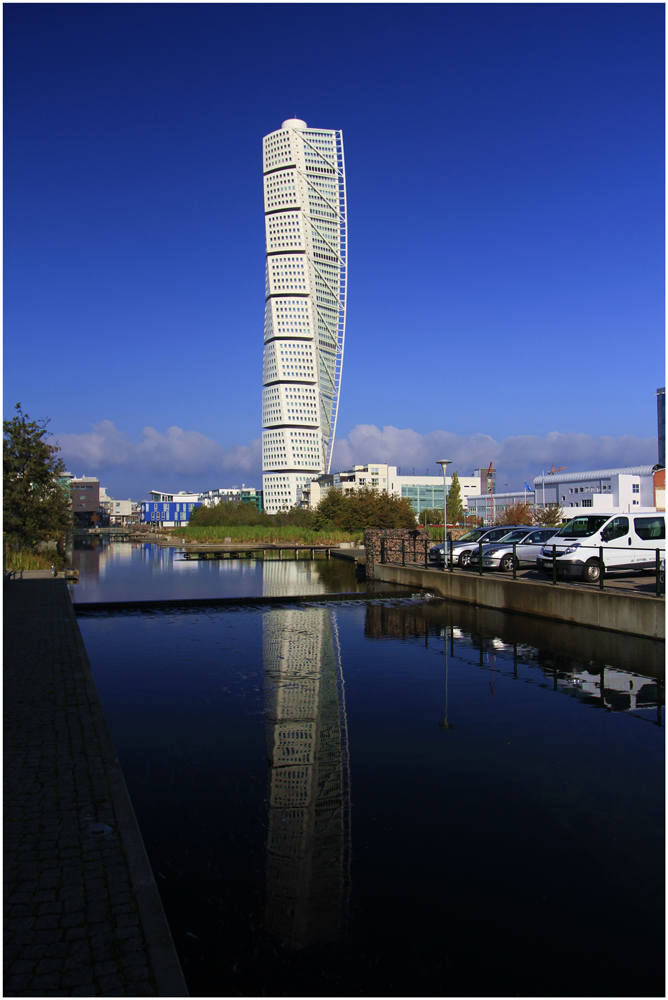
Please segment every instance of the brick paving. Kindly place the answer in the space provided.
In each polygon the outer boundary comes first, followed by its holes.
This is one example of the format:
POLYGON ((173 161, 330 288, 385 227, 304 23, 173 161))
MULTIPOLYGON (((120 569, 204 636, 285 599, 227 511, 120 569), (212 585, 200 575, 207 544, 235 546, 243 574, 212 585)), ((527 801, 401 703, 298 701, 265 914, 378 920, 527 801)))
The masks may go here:
POLYGON ((64 580, 26 579, 4 583, 4 914, 4 996, 188 996, 152 874, 99 701, 64 580))

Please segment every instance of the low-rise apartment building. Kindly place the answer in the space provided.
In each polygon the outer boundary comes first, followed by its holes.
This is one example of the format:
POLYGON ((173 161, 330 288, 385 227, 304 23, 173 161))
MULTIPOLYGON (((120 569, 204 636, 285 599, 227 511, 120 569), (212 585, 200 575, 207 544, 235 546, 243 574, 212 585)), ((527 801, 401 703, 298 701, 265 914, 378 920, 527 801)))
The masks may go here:
POLYGON ((253 503, 261 512, 263 508, 263 491, 242 484, 242 488, 219 488, 203 491, 189 493, 185 491, 173 492, 165 492, 154 490, 149 491, 149 502, 160 503, 195 503, 207 506, 213 506, 221 502, 246 503, 253 503))
POLYGON ((140 525, 145 526, 152 526, 168 528, 183 526, 188 522, 193 511, 202 506, 202 502, 185 499, 178 499, 178 493, 176 501, 142 501, 140 508, 140 525))
POLYGON ((140 514, 136 506, 131 499, 123 500, 116 500, 112 498, 110 502, 109 514, 110 518, 110 524, 116 526, 127 526, 140 523, 140 514))
POLYGON ((75 527, 83 528, 98 527, 108 524, 108 514, 101 504, 99 479, 95 477, 77 477, 71 476, 69 480, 70 492, 74 522, 75 527))

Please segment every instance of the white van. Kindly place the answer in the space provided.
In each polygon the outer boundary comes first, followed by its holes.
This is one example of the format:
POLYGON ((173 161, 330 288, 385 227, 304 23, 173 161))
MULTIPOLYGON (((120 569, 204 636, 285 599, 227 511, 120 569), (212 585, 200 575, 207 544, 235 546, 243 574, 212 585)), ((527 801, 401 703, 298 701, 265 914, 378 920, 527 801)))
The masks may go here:
POLYGON ((605 570, 652 569, 656 563, 656 550, 660 550, 660 559, 665 556, 665 515, 661 513, 643 513, 609 514, 596 512, 578 515, 563 526, 542 549, 537 561, 538 568, 551 573, 553 562, 553 546, 556 546, 557 571, 561 574, 581 577, 584 581, 595 582, 599 580, 601 568, 600 559, 601 549, 605 570))

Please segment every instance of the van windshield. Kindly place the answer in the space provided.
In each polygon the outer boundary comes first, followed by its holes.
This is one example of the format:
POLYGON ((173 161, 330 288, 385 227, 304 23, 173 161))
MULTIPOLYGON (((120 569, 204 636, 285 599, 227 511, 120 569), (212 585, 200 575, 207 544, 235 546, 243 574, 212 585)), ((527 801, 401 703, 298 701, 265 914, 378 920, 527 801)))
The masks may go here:
POLYGON ((568 538, 588 537, 598 531, 609 519, 609 515, 603 516, 598 516, 590 515, 576 517, 561 528, 555 537, 570 537, 568 538))

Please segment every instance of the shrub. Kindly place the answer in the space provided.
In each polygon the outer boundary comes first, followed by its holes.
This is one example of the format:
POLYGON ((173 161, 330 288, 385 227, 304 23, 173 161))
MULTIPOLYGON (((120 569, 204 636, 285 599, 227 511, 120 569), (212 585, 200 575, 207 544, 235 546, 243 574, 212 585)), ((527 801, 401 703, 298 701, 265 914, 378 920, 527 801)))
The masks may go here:
POLYGON ((416 519, 412 505, 408 499, 366 488, 347 493, 332 487, 314 510, 314 527, 323 530, 330 526, 349 532, 362 531, 369 528, 385 528, 416 527, 416 519))
POLYGON ((528 503, 518 502, 506 508, 496 519, 495 523, 499 525, 530 525, 534 523, 533 518, 533 511, 528 503))

